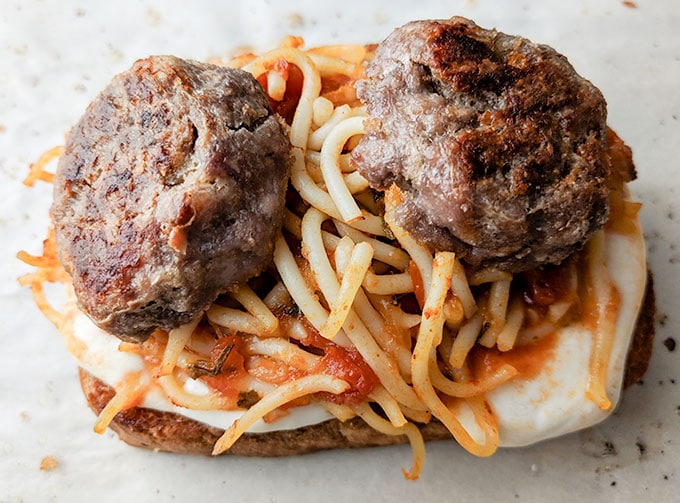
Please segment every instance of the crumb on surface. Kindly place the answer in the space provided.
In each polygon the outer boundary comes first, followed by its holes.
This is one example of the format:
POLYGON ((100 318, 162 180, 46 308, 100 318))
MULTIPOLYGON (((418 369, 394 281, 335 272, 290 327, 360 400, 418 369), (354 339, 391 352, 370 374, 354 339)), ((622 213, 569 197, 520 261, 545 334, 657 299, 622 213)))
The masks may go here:
POLYGON ((291 28, 301 28, 305 23, 304 17, 300 13, 294 12, 289 15, 288 19, 288 23, 291 28))
POLYGON ((46 456, 41 459, 40 465, 40 471, 50 471, 58 468, 59 464, 58 460, 53 456, 46 456))
POLYGON ((663 342, 664 346, 666 347, 669 352, 673 352, 675 350, 676 346, 676 342, 674 338, 670 337, 667 337, 663 342))

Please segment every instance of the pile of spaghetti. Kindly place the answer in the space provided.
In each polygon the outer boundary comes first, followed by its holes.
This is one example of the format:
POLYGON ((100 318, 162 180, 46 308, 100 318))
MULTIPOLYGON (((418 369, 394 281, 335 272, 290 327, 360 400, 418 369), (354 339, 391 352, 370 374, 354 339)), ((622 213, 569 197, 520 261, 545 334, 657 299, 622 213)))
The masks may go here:
MULTIPOLYGON (((373 51, 371 46, 333 46, 304 50, 301 39, 289 38, 281 47, 261 56, 244 54, 225 64, 251 72, 268 92, 273 109, 289 123, 293 162, 283 228, 276 242, 273 263, 268 271, 237 291, 221 296, 199 320, 169 332, 158 330, 142 344, 120 343, 119 351, 142 355, 146 368, 116 384, 116 394, 98 417, 95 430, 102 432, 118 412, 137 405, 150 389, 160 389, 175 405, 200 410, 243 410, 243 415, 227 429, 214 447, 214 455, 224 452, 257 421, 273 422, 300 406, 316 402, 341 421, 358 416, 381 434, 407 436, 415 456, 408 477, 417 479, 424 461, 424 441, 418 426, 437 419, 468 452, 485 457, 496 451, 499 441, 498 422, 484 395, 527 371, 531 355, 558 328, 579 319, 598 324, 591 361, 589 397, 602 409, 610 408, 605 386, 612 317, 610 308, 615 294, 604 265, 602 231, 591 240, 585 251, 559 265, 516 275, 494 269, 471 269, 449 252, 433 253, 396 224, 392 214, 401 197, 398 189, 376 192, 350 163, 350 153, 361 137, 366 114, 353 89, 373 51), (187 384, 200 380, 207 391, 195 394, 187 384)), ((42 257, 20 252, 20 258, 38 269, 20 280, 32 288, 37 304, 66 337, 70 350, 77 355, 83 344, 73 336, 73 318, 52 308, 43 291, 43 282, 70 283, 57 258, 52 235, 46 241, 42 257)), ((46 167, 60 152, 56 148, 34 164, 26 183, 51 179, 46 167)), ((75 303, 70 291, 66 305, 75 303)))

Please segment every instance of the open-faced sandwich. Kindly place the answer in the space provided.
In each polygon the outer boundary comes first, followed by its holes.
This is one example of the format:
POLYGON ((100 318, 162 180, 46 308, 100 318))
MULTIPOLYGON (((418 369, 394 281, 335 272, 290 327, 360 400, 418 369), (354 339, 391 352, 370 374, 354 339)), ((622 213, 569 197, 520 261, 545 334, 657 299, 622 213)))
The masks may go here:
MULTIPOLYGON (((604 96, 552 48, 456 19, 413 22, 399 28, 377 46, 329 46, 306 50, 298 37, 263 55, 244 54, 226 63, 210 64, 164 56, 147 57, 116 77, 90 105, 58 151, 51 229, 41 257, 19 256, 37 269, 21 279, 32 287, 38 305, 56 325, 78 363, 85 397, 98 416, 95 431, 111 428, 130 444, 174 452, 273 456, 298 454, 320 449, 411 443, 415 457, 407 477, 418 477, 424 460, 424 440, 453 438, 470 453, 486 457, 502 446, 522 446, 596 424, 612 413, 622 389, 645 373, 652 346, 654 302, 638 215, 640 204, 631 200, 626 184, 636 177, 630 150, 607 125, 604 96), (58 311, 47 302, 42 286, 45 281, 64 283, 67 301, 58 311)), ((44 160, 34 165, 28 181, 51 178, 44 160)))

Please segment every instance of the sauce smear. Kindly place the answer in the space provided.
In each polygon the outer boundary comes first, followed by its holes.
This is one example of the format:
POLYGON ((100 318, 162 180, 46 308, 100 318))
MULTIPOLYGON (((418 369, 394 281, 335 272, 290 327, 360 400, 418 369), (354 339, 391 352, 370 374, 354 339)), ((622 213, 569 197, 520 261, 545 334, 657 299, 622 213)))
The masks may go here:
POLYGON ((556 346, 558 339, 556 333, 551 333, 537 340, 517 346, 508 351, 502 352, 495 348, 486 348, 477 344, 471 351, 469 357, 470 366, 475 377, 480 379, 495 372, 504 364, 509 364, 519 371, 516 379, 532 379, 538 376, 543 370, 554 359, 556 346))

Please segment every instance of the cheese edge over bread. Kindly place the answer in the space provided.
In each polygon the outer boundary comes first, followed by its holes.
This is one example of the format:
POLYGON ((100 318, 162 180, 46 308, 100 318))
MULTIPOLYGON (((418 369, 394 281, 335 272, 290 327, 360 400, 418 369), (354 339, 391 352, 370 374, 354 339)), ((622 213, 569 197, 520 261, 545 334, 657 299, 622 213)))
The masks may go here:
MULTIPOLYGON (((634 332, 639 311, 644 298, 647 275, 644 241, 638 216, 634 216, 634 233, 621 234, 605 228, 605 242, 608 273, 620 296, 613 342, 608 366, 606 392, 613 405, 607 410, 601 410, 586 394, 591 350, 594 338, 590 330, 578 321, 560 329, 554 334, 555 340, 551 355, 540 365, 540 372, 530 378, 515 378, 486 395, 499 423, 501 447, 523 446, 592 426, 607 418, 618 403, 622 389, 627 353, 634 332)), ((79 344, 69 346, 81 368, 113 388, 130 372, 143 370, 144 366, 141 356, 118 351, 119 340, 96 327, 73 303, 69 302, 64 313, 69 321, 73 337, 79 344)), ((152 387, 139 406, 160 411, 171 412, 220 429, 227 429, 244 411, 192 410, 175 405, 157 388, 152 387)), ((270 424, 260 420, 247 431, 257 433, 290 430, 321 423, 333 418, 324 408, 313 403, 291 409, 290 413, 270 424)), ((194 394, 208 394, 208 387, 198 380, 187 379, 186 390, 194 394)), ((460 414, 462 424, 473 438, 478 433, 473 414, 460 414)))

